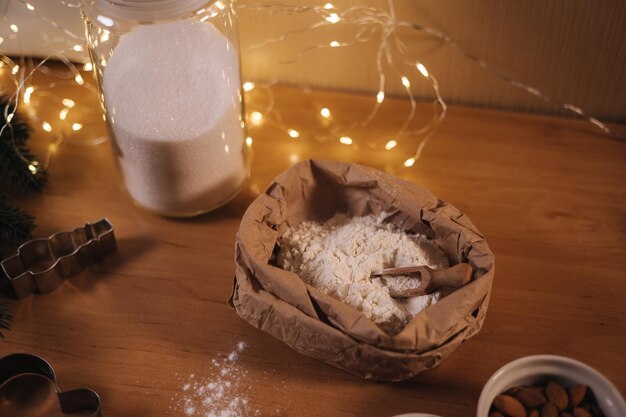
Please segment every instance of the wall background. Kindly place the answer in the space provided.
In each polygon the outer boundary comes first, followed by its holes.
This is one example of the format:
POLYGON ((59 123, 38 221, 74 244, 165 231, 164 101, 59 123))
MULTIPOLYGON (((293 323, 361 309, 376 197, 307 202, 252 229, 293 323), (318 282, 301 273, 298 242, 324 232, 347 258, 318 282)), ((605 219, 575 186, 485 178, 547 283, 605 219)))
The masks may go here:
MULTIPOLYGON (((621 0, 511 0, 507 1, 491 0, 395 0, 399 17, 440 30, 457 39, 458 43, 504 72, 539 89, 557 99, 577 105, 591 114, 612 122, 626 122, 626 2, 621 0)), ((318 87, 376 94, 379 88, 375 63, 376 43, 343 48, 316 50, 306 54, 302 61, 293 65, 277 64, 278 59, 291 59, 305 46, 337 40, 347 40, 354 32, 353 28, 339 25, 295 36, 282 44, 255 50, 246 50, 248 46, 281 34, 292 28, 301 28, 316 20, 313 14, 292 16, 245 10, 240 13, 244 79, 276 80, 289 84, 305 83, 318 87)), ((446 45, 423 34, 406 30, 400 35, 414 53, 439 80, 444 98, 450 103, 550 114, 564 114, 530 95, 496 79, 446 45)), ((60 34, 35 18, 18 0, 0 0, 0 11, 20 26, 20 43, 8 39, 8 20, 0 20, 1 51, 17 54, 45 55, 61 46, 53 40, 60 34), (41 42, 41 31, 50 33, 51 42, 41 42)), ((78 34, 83 34, 78 9, 69 9, 56 0, 31 0, 39 12, 56 20, 78 34)), ((387 0, 331 0, 338 9, 364 3, 387 8, 387 0)), ((412 80, 418 96, 423 99, 432 98, 431 88, 417 77, 412 80)), ((387 94, 403 94, 403 88, 397 77, 389 82, 387 94)), ((290 4, 323 4, 324 0, 315 3, 308 0, 280 0, 290 4)), ((269 0, 240 0, 240 4, 269 3, 269 0)))

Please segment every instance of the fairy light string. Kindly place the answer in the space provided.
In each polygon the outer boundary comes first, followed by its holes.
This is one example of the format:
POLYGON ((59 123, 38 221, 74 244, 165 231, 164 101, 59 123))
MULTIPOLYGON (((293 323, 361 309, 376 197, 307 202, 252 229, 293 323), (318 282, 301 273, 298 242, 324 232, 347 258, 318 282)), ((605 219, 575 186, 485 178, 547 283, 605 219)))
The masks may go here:
MULTIPOLYGON (((437 79, 426 67, 424 63, 412 57, 410 52, 404 43, 395 33, 398 28, 409 28, 433 37, 454 48, 466 59, 473 62, 493 76, 542 100, 553 106, 570 112, 594 125, 611 138, 623 141, 626 139, 612 130, 609 126, 573 104, 561 102, 550 97, 536 88, 505 74, 462 47, 458 42, 448 35, 423 25, 396 18, 394 0, 387 0, 388 9, 384 10, 373 6, 353 6, 339 12, 331 2, 321 6, 297 6, 279 3, 242 5, 240 8, 257 11, 270 10, 287 14, 316 13, 320 20, 306 27, 288 31, 275 38, 267 39, 260 43, 248 47, 248 49, 255 49, 282 42, 294 35, 339 23, 362 27, 352 39, 310 45, 299 51, 295 59, 280 62, 286 64, 298 62, 304 54, 317 49, 347 47, 372 40, 378 26, 379 40, 375 63, 379 80, 379 88, 376 94, 372 111, 360 125, 366 126, 373 121, 386 96, 385 88, 387 75, 383 67, 385 63, 394 70, 396 76, 400 78, 411 103, 411 110, 396 138, 410 135, 418 139, 415 155, 404 162, 404 166, 412 166, 420 157, 425 147, 446 115, 447 106, 442 96, 437 79), (399 73, 392 56, 395 49, 401 59, 402 63, 417 70, 419 74, 429 82, 435 96, 433 118, 427 125, 412 131, 406 130, 415 116, 416 104, 414 95, 406 74, 399 73)), ((389 147, 385 150, 391 150, 396 146, 389 147)))
MULTIPOLYGON (((554 99, 540 90, 506 74, 464 48, 452 37, 438 30, 413 22, 397 18, 394 0, 387 0, 387 9, 368 5, 357 5, 339 9, 332 3, 310 6, 293 5, 274 2, 238 4, 238 11, 314 15, 315 22, 244 48, 244 52, 263 48, 280 43, 296 35, 338 25, 348 25, 356 30, 351 37, 303 46, 292 59, 278 61, 279 65, 298 63, 310 51, 331 48, 344 48, 377 41, 375 65, 378 75, 378 89, 373 96, 371 111, 360 121, 355 121, 345 126, 335 119, 331 108, 315 103, 310 86, 305 84, 300 87, 311 99, 321 127, 326 127, 340 144, 350 146, 355 143, 351 133, 353 129, 366 127, 374 121, 387 97, 386 91, 389 79, 399 80, 411 106, 406 118, 394 136, 386 140, 382 146, 385 151, 391 151, 408 138, 415 140, 415 153, 403 162, 407 168, 414 165, 446 116, 448 106, 442 96, 437 79, 422 61, 412 55, 410 50, 398 35, 398 28, 410 29, 427 35, 458 51, 465 59, 474 63, 491 75, 555 107, 571 113, 587 121, 611 138, 622 141, 626 139, 600 120, 590 115, 578 106, 554 99), (415 80, 425 80, 433 91, 432 116, 424 125, 413 128, 419 98, 414 93, 415 80)), ((18 64, 6 55, 0 55, 0 77, 7 77, 14 90, 10 98, 10 105, 3 109, 6 121, 0 132, 10 127, 13 114, 23 105, 31 118, 52 138, 43 162, 46 166, 68 133, 58 125, 65 122, 75 109, 73 99, 55 94, 54 88, 63 85, 77 87, 96 97, 99 93, 91 83, 86 83, 79 67, 86 72, 94 70, 92 64, 77 65, 70 61, 62 51, 40 60, 37 64, 26 65, 24 58, 18 64), (56 120, 41 120, 33 107, 33 97, 46 97, 58 103, 61 108, 56 120), (53 75, 58 81, 41 84, 33 84, 33 75, 37 72, 53 75), (66 69, 60 72, 46 64, 51 59, 59 60, 66 69), (26 73, 26 67, 33 68, 26 73)), ((304 133, 288 125, 276 107, 272 88, 279 80, 259 81, 244 82, 242 86, 248 112, 246 118, 251 131, 267 122, 271 118, 273 125, 284 131, 287 138, 298 141, 304 133)), ((83 36, 79 36, 52 19, 40 13, 36 6, 25 0, 13 0, 49 26, 61 36, 53 36, 41 30, 42 39, 46 42, 63 43, 65 51, 81 52, 85 49, 83 36)), ((69 126, 72 133, 80 131, 87 124, 102 118, 100 109, 81 109, 81 119, 72 120, 69 126)), ((0 32, 0 45, 7 40, 17 39, 21 30, 8 16, 8 2, 6 2, 2 18, 6 30, 0 32)), ((59 4, 71 9, 80 7, 80 2, 60 0, 59 4)), ((222 2, 215 2, 215 13, 223 12, 225 6, 222 2)), ((100 36, 102 43, 108 41, 108 32, 100 36)), ((252 136, 245 139, 250 148, 254 140, 252 136)), ((100 143, 103 137, 86 143, 100 143)))
MULTIPOLYGON (((53 105, 63 106, 58 115, 58 120, 62 122, 66 120, 75 104, 71 98, 57 94, 56 90, 60 87, 71 87, 75 89, 86 90, 87 96, 97 97, 97 88, 89 83, 85 83, 79 67, 67 58, 67 53, 71 51, 80 52, 84 50, 84 37, 76 34, 39 12, 35 4, 23 0, 14 0, 15 4, 25 8, 37 18, 52 28, 51 32, 39 31, 40 36, 45 43, 53 43, 58 51, 36 61, 22 56, 17 63, 7 55, 0 54, 0 80, 8 78, 8 82, 13 88, 6 91, 9 95, 9 103, 4 110, 6 123, 0 127, 0 133, 11 126, 11 121, 15 112, 22 106, 33 124, 37 125, 48 135, 46 152, 42 159, 43 168, 47 168, 52 157, 68 135, 68 131, 75 132, 81 130, 84 124, 90 123, 101 118, 99 109, 88 106, 81 108, 76 120, 67 127, 56 122, 52 119, 42 120, 36 109, 44 101, 53 105), (47 82, 36 81, 38 73, 50 75, 47 82), (53 60, 61 64, 48 65, 53 60), (59 43, 65 48, 58 49, 59 43), (40 103, 35 104, 34 99, 40 103)), ((2 19, 11 32, 7 37, 12 40, 18 39, 20 28, 16 23, 11 22, 8 13, 8 7, 10 2, 6 2, 2 14, 2 19)), ((81 138, 81 143, 91 145, 105 141, 104 137, 88 139, 81 138)), ((63 3, 67 7, 77 7, 77 4, 63 3)), ((4 39, 5 34, 0 31, 0 39, 4 39)), ((36 169, 30 169, 33 174, 37 173, 36 169)), ((86 95, 80 92, 76 97, 86 95)), ((10 138, 15 141, 11 133, 10 138)))
MULTIPOLYGON (((339 142, 343 144, 353 144, 352 138, 349 142, 339 132, 348 132, 358 126, 367 127, 375 118, 385 99, 385 88, 387 77, 384 67, 394 68, 393 53, 404 52, 400 50, 394 51, 393 47, 399 43, 394 31, 398 28, 393 0, 388 0, 388 11, 373 7, 351 7, 339 12, 330 2, 320 7, 304 7, 278 4, 242 5, 241 9, 265 10, 269 7, 280 10, 288 14, 313 12, 318 14, 319 20, 306 27, 289 31, 276 38, 267 39, 260 43, 249 46, 246 50, 251 50, 260 48, 285 41, 291 36, 307 31, 312 31, 325 26, 333 25, 340 22, 360 27, 352 40, 340 41, 335 40, 305 47, 293 59, 279 62, 283 64, 292 64, 300 61, 306 53, 317 49, 346 47, 361 43, 366 43, 372 41, 378 32, 380 34, 376 57, 376 66, 379 77, 379 88, 373 108, 364 121, 354 123, 346 128, 336 128, 331 129, 339 136, 339 142)), ((424 70, 419 72, 431 85, 437 98, 436 103, 440 105, 440 109, 434 108, 435 115, 427 125, 412 131, 408 131, 409 126, 414 119, 417 107, 417 101, 415 97, 408 77, 403 73, 399 73, 396 69, 394 75, 400 79, 405 88, 411 104, 411 110, 395 137, 400 140, 409 135, 421 137, 420 143, 414 156, 405 161, 406 166, 412 165, 411 161, 419 158, 424 147, 445 115, 446 104, 441 95, 437 93, 438 87, 434 78, 424 74, 425 68, 422 63, 416 62, 408 67, 410 72, 418 72, 418 66, 424 70)), ((321 115, 327 120, 330 115, 330 110, 325 107, 321 115)))

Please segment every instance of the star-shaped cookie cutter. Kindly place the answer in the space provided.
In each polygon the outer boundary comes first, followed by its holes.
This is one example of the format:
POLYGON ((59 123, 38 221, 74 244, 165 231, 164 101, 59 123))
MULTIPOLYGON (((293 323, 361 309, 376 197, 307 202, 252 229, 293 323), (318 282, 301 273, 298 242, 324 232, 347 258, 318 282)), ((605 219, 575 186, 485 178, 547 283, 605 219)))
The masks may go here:
POLYGON ((2 408, 32 402, 32 398, 28 396, 33 394, 32 386, 28 383, 33 381, 28 379, 20 387, 19 378, 36 376, 45 378, 53 385, 61 411, 65 414, 70 414, 80 412, 83 417, 86 412, 89 417, 101 417, 100 409, 101 403, 99 395, 91 389, 83 388, 65 391, 61 390, 53 367, 43 358, 28 353, 16 353, 0 358, 0 404, 0 415, 5 415, 2 408), (23 391, 15 395, 16 386, 23 391))
POLYGON ((19 247, 16 254, 2 261, 1 266, 12 285, 17 297, 21 299, 33 293, 46 293, 52 291, 62 284, 64 279, 78 274, 91 264, 100 261, 107 255, 115 251, 117 247, 112 223, 105 218, 95 223, 88 223, 83 227, 72 230, 57 233, 47 238, 41 238, 30 240, 19 247))

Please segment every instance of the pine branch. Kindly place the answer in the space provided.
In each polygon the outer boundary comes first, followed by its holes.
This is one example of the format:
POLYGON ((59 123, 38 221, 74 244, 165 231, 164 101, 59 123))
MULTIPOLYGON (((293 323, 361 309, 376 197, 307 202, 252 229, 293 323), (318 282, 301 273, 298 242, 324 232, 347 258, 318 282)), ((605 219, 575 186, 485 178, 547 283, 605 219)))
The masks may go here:
POLYGON ((0 301, 0 339, 4 339, 5 337, 2 330, 10 330, 10 324, 13 318, 8 311, 8 302, 4 301, 0 301))
MULTIPOLYGON (((15 106, 8 97, 0 94, 0 184, 23 196, 40 191, 47 180, 47 172, 40 165, 27 146, 31 131, 30 127, 20 115, 14 112, 15 106)), ((18 244, 31 238, 31 233, 35 227, 34 217, 13 206, 1 192, 0 195, 0 244, 18 244)), ((0 339, 4 339, 3 330, 9 330, 12 317, 8 311, 8 304, 0 299, 0 339)))
POLYGON ((35 229, 34 217, 11 205, 4 195, 0 194, 0 242, 19 244, 31 238, 31 232, 35 229))
POLYGON ((17 113, 13 113, 14 106, 6 96, 0 96, 0 182, 6 187, 23 196, 40 191, 47 180, 47 173, 35 158, 26 145, 31 133, 31 129, 23 118, 17 113), (8 123, 7 116, 14 114, 8 123))
MULTIPOLYGON (((15 114, 12 118, 10 124, 4 129, 12 129, 12 132, 2 132, 2 137, 12 137, 16 141, 18 145, 25 145, 26 141, 29 139, 32 132, 31 128, 23 118, 19 114, 15 114)), ((0 128, 6 124, 6 117, 14 111, 15 107, 14 103, 10 100, 8 96, 0 94, 0 128)))

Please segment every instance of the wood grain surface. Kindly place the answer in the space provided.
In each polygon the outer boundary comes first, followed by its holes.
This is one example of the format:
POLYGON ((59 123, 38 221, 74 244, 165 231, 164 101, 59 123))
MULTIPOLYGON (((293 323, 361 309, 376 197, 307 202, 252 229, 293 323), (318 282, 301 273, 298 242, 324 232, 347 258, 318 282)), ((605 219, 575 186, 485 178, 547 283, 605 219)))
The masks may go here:
MULTIPOLYGON (((564 355, 583 361, 605 374, 622 392, 626 393, 626 193, 626 144, 597 136, 592 127, 577 121, 455 107, 416 165, 409 170, 400 166, 416 143, 404 143, 388 153, 361 144, 383 140, 398 129, 406 103, 389 100, 390 111, 372 128, 362 133, 353 146, 311 141, 305 132, 314 128, 296 90, 281 87, 275 91, 284 116, 304 133, 297 141, 269 123, 252 130, 254 154, 252 177, 245 190, 233 201, 212 213, 188 220, 163 219, 134 207, 122 190, 108 143, 96 146, 62 145, 50 163, 50 182, 43 194, 22 205, 37 217, 39 237, 107 216, 115 225, 120 252, 51 293, 9 303, 15 315, 14 326, 0 346, 0 356, 17 351, 44 355, 56 368, 63 388, 88 386, 101 393, 104 416, 186 416, 180 402, 189 394, 182 389, 192 373, 198 380, 217 376, 211 360, 229 353, 241 340, 247 344, 237 363, 246 371, 238 392, 249 399, 249 409, 265 416, 390 416, 406 412, 426 412, 449 417, 474 416, 481 388, 492 373, 509 361, 527 355, 544 353, 564 355), (496 279, 484 328, 438 367, 403 383, 372 383, 303 356, 239 319, 226 302, 232 289, 234 242, 241 216, 252 199, 282 170, 309 156, 355 161, 382 168, 425 186, 466 213, 485 236, 496 258, 496 279)), ((371 109, 371 98, 316 91, 315 96, 320 103, 332 103, 335 117, 347 120, 371 109)), ((418 107, 426 115, 428 107, 418 107)))

